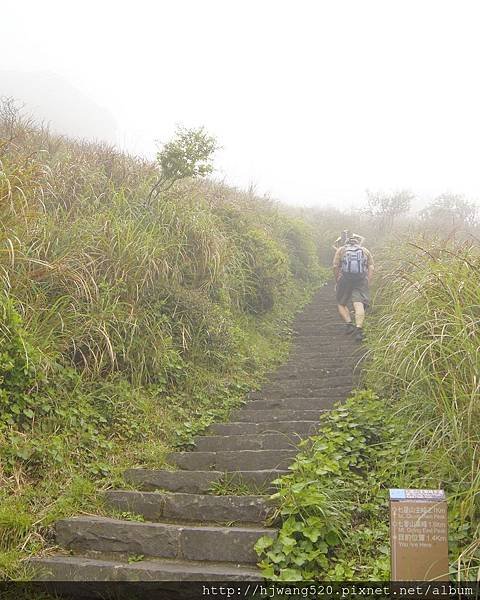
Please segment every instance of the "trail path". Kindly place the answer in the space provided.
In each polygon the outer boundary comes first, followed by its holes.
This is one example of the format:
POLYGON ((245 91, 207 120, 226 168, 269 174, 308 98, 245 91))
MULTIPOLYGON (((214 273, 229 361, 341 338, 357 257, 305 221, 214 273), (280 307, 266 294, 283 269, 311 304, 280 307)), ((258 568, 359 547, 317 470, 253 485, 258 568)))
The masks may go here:
POLYGON ((212 425, 206 435, 197 437, 195 451, 172 453, 170 462, 179 467, 178 471, 134 469, 125 472, 125 479, 139 491, 114 490, 106 493, 107 502, 118 509, 143 515, 145 522, 98 517, 83 516, 61 520, 56 525, 57 542, 68 554, 35 559, 34 563, 43 570, 43 579, 62 581, 201 580, 258 580, 257 557, 253 547, 261 535, 276 536, 276 529, 265 527, 264 522, 270 507, 267 495, 271 481, 283 473, 295 458, 297 442, 315 431, 321 413, 331 408, 335 401, 345 399, 354 385, 354 367, 361 353, 358 344, 345 334, 334 304, 333 284, 329 283, 318 291, 313 300, 294 322, 294 344, 288 360, 275 372, 261 390, 250 394, 248 403, 231 415, 231 422, 212 425), (233 485, 240 482, 256 489, 255 495, 212 495, 211 487, 226 479, 233 485))

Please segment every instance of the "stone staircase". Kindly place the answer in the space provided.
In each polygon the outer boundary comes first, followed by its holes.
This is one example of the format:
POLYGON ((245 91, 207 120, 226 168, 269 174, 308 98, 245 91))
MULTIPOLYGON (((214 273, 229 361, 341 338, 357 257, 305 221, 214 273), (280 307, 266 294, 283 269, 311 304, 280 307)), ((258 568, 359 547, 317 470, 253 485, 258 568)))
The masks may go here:
POLYGON ((231 415, 231 422, 211 425, 208 435, 197 437, 194 451, 171 453, 169 461, 178 467, 177 471, 141 469, 131 469, 125 473, 126 481, 139 490, 113 490, 106 492, 106 502, 120 511, 143 515, 144 521, 85 516, 60 520, 56 525, 57 544, 67 553, 32 560, 40 581, 246 581, 261 579, 253 544, 261 535, 276 536, 276 529, 264 525, 271 506, 268 499, 274 479, 286 472, 297 451, 296 446, 300 440, 315 432, 322 412, 329 410, 335 402, 346 398, 354 384, 354 368, 361 352, 358 345, 345 333, 336 311, 332 283, 322 288, 294 323, 294 345, 289 358, 269 379, 262 389, 249 395, 249 402, 231 415), (213 495, 213 486, 223 486, 224 492, 233 489, 231 495, 213 495), (254 490, 247 495, 238 495, 239 488, 254 490))

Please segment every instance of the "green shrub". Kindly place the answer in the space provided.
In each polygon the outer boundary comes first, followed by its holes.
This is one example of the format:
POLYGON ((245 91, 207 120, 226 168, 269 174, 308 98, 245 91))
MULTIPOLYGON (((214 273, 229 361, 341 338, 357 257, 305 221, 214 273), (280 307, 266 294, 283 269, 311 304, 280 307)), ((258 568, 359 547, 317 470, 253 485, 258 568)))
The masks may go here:
POLYGON ((242 239, 246 265, 247 265, 246 286, 243 302, 245 309, 251 314, 263 314, 272 310, 277 299, 282 298, 290 281, 291 275, 289 271, 288 257, 275 240, 269 237, 265 231, 260 229, 252 229, 245 234, 242 239))
POLYGON ((39 354, 32 346, 22 325, 22 319, 15 307, 13 301, 5 295, 0 295, 0 422, 11 425, 15 424, 28 426, 34 415, 35 401, 34 394, 45 380, 41 371, 39 354))
POLYGON ((295 278, 306 283, 309 283, 318 279, 319 271, 317 248, 314 239, 313 229, 300 219, 297 218, 286 221, 284 226, 283 237, 287 246, 290 263, 290 270, 295 278))

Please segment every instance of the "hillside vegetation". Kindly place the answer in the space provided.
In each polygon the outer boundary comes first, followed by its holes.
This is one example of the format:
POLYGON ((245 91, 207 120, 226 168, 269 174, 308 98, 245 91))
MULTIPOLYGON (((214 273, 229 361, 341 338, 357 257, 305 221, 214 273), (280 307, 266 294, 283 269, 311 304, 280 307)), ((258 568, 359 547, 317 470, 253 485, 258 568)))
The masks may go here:
POLYGON ((109 486, 123 486, 122 470, 136 465, 160 468, 172 447, 190 444, 194 435, 242 403, 248 390, 258 387, 265 372, 287 355, 291 319, 327 276, 321 266, 331 263, 333 241, 344 227, 363 234, 375 255, 377 293, 366 324, 368 354, 362 389, 324 417, 324 427, 303 445, 289 473, 278 481, 276 521, 281 530, 277 541, 262 537, 256 545, 266 577, 284 580, 377 580, 389 578, 387 491, 390 487, 440 487, 448 491, 451 577, 476 579, 480 563, 479 375, 480 371, 480 260, 477 207, 460 196, 442 194, 413 218, 408 212, 412 195, 408 192, 386 195, 368 193, 366 209, 348 215, 333 209, 296 210, 197 176, 209 174, 208 165, 198 170, 187 168, 174 186, 166 171, 178 174, 175 144, 168 146, 167 161, 149 162, 123 154, 107 146, 58 137, 25 118, 8 102, 1 105, 0 126, 0 579, 28 577, 21 559, 53 546, 52 524, 60 517, 82 513, 107 514, 100 493, 109 486))
POLYGON ((470 242, 437 241, 422 245, 405 240, 383 249, 376 301, 368 319, 367 338, 368 351, 364 380, 366 390, 357 392, 346 402, 324 417, 324 424, 319 433, 307 442, 291 467, 292 473, 281 478, 276 496, 279 506, 275 517, 282 523, 278 540, 263 538, 256 544, 265 577, 283 580, 388 580, 390 576, 390 555, 387 494, 389 488, 442 488, 447 492, 449 516, 450 578, 461 580, 478 580, 480 563, 480 295, 480 249, 477 241, 471 238, 470 242))
POLYGON ((311 227, 278 204, 216 183, 188 179, 154 196, 149 193, 159 177, 157 165, 121 154, 108 146, 64 139, 29 121, 6 102, 0 121, 0 578, 20 577, 19 559, 52 544, 51 524, 60 516, 103 509, 95 491, 119 483, 122 469, 135 465, 161 466, 165 452, 241 403, 245 392, 258 384, 263 372, 285 354, 289 321, 323 279, 311 227))
POLYGON ((480 563, 480 329, 480 249, 477 238, 462 242, 408 243, 399 257, 398 248, 392 248, 382 278, 371 333, 370 349, 371 361, 365 380, 378 394, 392 402, 392 407, 403 422, 408 435, 408 445, 404 460, 397 464, 397 476, 402 480, 410 468, 411 474, 407 481, 418 486, 444 488, 448 493, 452 575, 460 579, 478 579, 480 563))

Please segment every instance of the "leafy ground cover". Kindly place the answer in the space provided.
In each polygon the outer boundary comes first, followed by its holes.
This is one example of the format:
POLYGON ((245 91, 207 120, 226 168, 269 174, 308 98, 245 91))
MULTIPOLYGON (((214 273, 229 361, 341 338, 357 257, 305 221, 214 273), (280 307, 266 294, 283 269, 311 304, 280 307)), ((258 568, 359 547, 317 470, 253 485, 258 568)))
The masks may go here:
POLYGON ((322 417, 322 424, 318 434, 303 443, 303 448, 290 468, 292 472, 278 480, 280 490, 274 495, 279 507, 273 518, 281 521, 280 533, 275 542, 266 537, 259 539, 256 547, 262 559, 260 564, 265 578, 277 580, 379 580, 388 578, 389 563, 387 490, 392 480, 396 462, 405 452, 405 432, 400 421, 393 415, 389 406, 371 392, 359 392, 322 417))
MULTIPOLYGON (((363 581, 390 580, 390 553, 388 503, 388 489, 394 487, 438 487, 438 480, 423 460, 422 451, 411 449, 411 434, 393 403, 377 396, 371 391, 359 391, 324 417, 319 434, 304 442, 302 450, 291 467, 291 472, 278 480, 279 488, 274 497, 279 507, 271 519, 281 523, 279 537, 274 541, 268 537, 261 538, 256 545, 263 574, 267 579, 282 581, 336 581, 340 580, 363 581)), ((450 506, 450 551, 453 572, 462 549, 471 541, 474 530, 470 522, 461 519, 456 504, 450 506)), ((446 485, 448 496, 458 493, 458 485, 446 485)))

